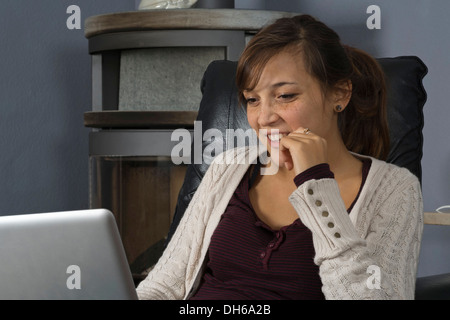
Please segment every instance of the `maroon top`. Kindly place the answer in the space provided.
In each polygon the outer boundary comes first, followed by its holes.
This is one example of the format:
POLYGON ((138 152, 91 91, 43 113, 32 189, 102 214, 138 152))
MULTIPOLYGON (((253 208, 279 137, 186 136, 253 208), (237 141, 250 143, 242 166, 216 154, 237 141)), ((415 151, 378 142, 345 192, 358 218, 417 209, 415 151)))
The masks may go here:
MULTIPOLYGON (((319 275, 319 267, 312 262, 315 254, 311 231, 298 219, 291 224, 278 230, 273 230, 257 217, 249 199, 249 185, 252 177, 247 173, 236 190, 230 201, 228 206, 212 236, 208 256, 209 260, 202 280, 198 290, 191 299, 206 300, 221 299, 219 300, 246 299, 258 300, 267 299, 275 300, 280 299, 325 299, 321 290, 322 284, 319 275)), ((297 186, 310 179, 333 178, 334 176, 327 164, 322 164, 305 171, 293 179, 297 186)), ((363 185, 371 162, 366 160, 363 167, 363 185)))

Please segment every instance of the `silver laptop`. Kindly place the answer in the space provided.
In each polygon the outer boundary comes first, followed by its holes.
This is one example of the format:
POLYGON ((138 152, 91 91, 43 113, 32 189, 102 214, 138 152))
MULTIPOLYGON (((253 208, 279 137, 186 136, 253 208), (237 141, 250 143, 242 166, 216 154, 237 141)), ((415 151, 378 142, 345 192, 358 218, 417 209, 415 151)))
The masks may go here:
POLYGON ((110 211, 103 209, 20 215, 0 217, 0 299, 4 300, 11 299, 56 300, 79 299, 85 300, 98 299, 137 299, 137 294, 114 217, 110 211))

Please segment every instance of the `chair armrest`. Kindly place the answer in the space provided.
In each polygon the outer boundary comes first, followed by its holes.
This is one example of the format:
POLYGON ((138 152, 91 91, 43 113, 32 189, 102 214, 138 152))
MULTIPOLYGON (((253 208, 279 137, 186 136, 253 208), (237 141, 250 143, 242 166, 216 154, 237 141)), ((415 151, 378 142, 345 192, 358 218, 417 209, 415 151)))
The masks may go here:
POLYGON ((445 274, 435 275, 431 276, 421 277, 417 279, 416 283, 415 300, 450 300, 450 272, 445 274))

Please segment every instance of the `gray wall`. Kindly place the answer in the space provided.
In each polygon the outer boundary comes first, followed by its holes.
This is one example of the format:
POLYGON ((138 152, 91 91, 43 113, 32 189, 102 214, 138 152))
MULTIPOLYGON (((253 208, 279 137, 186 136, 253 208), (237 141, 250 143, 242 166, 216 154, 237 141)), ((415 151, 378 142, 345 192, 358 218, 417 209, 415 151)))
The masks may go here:
MULTIPOLYGON (((91 109, 90 68, 90 59, 83 30, 67 30, 67 6, 74 4, 81 8, 82 19, 98 14, 134 10, 138 0, 79 0, 75 1, 57 0, 1 0, 0 5, 0 171, 0 215, 79 209, 88 208, 88 130, 83 125, 83 113, 91 109)), ((308 13, 316 16, 337 30, 345 42, 362 48, 377 56, 419 55, 430 69, 424 84, 429 96, 425 111, 423 174, 423 189, 425 210, 432 211, 441 205, 450 204, 450 144, 448 140, 448 124, 450 117, 447 95, 450 90, 447 78, 450 73, 450 64, 447 57, 450 47, 448 32, 450 24, 446 15, 450 10, 450 0, 385 0, 381 1, 351 0, 296 0, 236 0, 236 8, 265 9, 308 13), (366 29, 367 7, 373 4, 381 6, 381 30, 370 30, 366 29)), ((426 225, 419 267, 419 275, 426 275, 450 271, 450 228, 426 225)))
POLYGON ((83 125, 83 113, 91 108, 90 65, 86 39, 83 30, 69 30, 66 26, 66 21, 69 16, 66 12, 68 6, 74 4, 80 6, 82 20, 89 16, 116 11, 134 10, 135 6, 134 0, 78 0, 74 1, 58 0, 1 0, 0 5, 0 206, 0 215, 52 211, 81 209, 88 207, 88 130, 83 125))

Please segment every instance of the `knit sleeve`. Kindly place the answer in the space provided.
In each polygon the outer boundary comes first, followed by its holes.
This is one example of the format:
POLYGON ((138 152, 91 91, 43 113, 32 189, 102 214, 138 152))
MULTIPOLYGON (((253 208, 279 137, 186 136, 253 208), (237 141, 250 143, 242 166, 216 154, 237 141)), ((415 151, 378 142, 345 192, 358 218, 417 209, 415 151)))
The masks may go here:
POLYGON ((422 200, 420 186, 416 178, 402 170, 395 170, 395 173, 391 173, 382 179, 380 185, 374 188, 369 183, 370 195, 363 199, 363 205, 354 208, 359 219, 356 223, 361 224, 356 227, 350 218, 339 192, 337 182, 333 179, 309 180, 304 183, 291 195, 290 200, 297 211, 303 223, 312 231, 314 246, 316 251, 315 262, 320 268, 320 274, 323 285, 323 291, 327 299, 413 299, 417 265, 423 222, 422 200))

